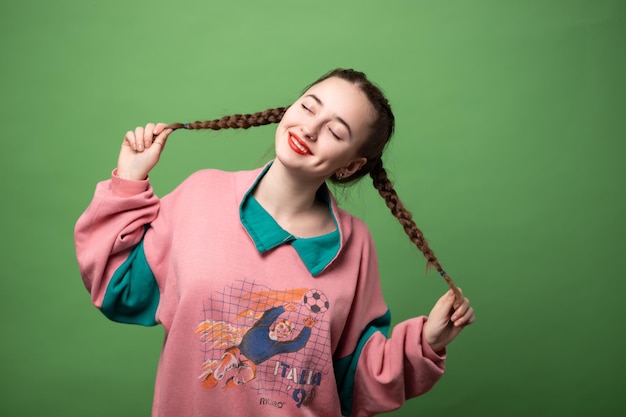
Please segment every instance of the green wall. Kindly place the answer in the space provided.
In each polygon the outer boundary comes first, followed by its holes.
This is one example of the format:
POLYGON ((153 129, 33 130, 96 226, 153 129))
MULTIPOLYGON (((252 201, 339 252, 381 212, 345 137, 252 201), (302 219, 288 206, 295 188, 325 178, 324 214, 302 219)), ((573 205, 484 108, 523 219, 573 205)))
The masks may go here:
MULTIPOLYGON (((73 224, 90 200, 96 182, 109 176, 125 131, 150 121, 193 121, 289 104, 309 82, 338 65, 363 70, 387 92, 397 116, 397 134, 384 159, 399 191, 445 267, 473 302, 478 321, 449 346, 448 373, 431 392, 406 404, 392 416, 607 416, 623 414, 624 330, 625 170, 626 2, 617 0, 407 1, 277 0, 267 1, 31 1, 3 0, 0 4, 0 99, 1 268, 0 416, 148 416, 163 330, 111 324, 91 305, 76 268, 72 237, 73 224)), ((384 288, 395 322, 427 312, 446 286, 436 273, 424 274, 424 261, 367 182, 339 195, 344 205, 369 223, 377 243, 384 288)), ((165 194, 190 173, 205 166, 236 170, 260 165, 272 145, 272 127, 240 132, 183 132, 175 133, 151 178, 159 195, 165 194)))

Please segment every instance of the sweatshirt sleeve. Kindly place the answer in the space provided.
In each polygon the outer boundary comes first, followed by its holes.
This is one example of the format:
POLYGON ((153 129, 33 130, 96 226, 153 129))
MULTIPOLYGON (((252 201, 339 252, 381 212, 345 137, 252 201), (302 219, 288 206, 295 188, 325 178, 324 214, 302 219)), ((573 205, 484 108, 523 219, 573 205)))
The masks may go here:
POLYGON ((408 399, 424 394, 431 389, 444 373, 445 353, 441 352, 441 356, 435 353, 422 339, 422 330, 426 317, 418 317, 396 324, 389 339, 381 332, 374 332, 364 345, 356 367, 354 390, 354 405, 350 416, 367 416, 397 409, 408 399))
POLYGON ((159 291, 157 283, 143 252, 143 237, 150 224, 156 217, 159 210, 159 200, 154 194, 148 181, 134 181, 121 179, 113 173, 112 178, 97 184, 93 199, 75 225, 74 234, 76 254, 80 272, 85 286, 90 293, 93 304, 98 308, 110 319, 121 322, 148 325, 156 324, 155 314, 159 301, 159 291))
POLYGON ((431 389, 444 373, 445 352, 435 353, 422 338, 422 330, 427 317, 422 316, 413 318, 397 324, 389 336, 391 315, 383 298, 379 275, 377 256, 371 237, 367 231, 366 242, 363 249, 358 286, 339 351, 339 357, 334 360, 335 371, 342 408, 342 414, 346 416, 368 416, 397 409, 408 399, 424 394, 431 389))

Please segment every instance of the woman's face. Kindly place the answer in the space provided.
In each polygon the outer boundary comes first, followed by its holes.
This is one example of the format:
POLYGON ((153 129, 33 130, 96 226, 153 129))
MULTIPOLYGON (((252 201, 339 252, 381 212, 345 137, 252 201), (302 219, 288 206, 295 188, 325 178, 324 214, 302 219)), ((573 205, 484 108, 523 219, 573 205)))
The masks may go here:
POLYGON ((358 86, 339 78, 334 77, 325 80, 311 87, 286 111, 277 129, 275 143, 277 159, 288 168, 295 169, 300 173, 316 179, 325 180, 332 175, 342 172, 345 179, 358 170, 367 160, 357 154, 368 137, 370 127, 375 117, 373 106, 358 86))

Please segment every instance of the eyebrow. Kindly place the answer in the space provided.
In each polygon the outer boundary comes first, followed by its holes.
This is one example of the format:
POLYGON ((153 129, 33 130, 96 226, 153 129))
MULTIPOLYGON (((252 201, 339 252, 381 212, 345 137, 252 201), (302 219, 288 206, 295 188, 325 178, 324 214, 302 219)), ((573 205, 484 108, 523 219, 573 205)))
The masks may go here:
MULTIPOLYGON (((348 123, 342 118, 338 116, 335 116, 336 119, 347 128, 348 131, 350 136, 352 137, 352 132, 350 127, 348 123)), ((324 105, 320 98, 313 94, 308 94, 304 97, 310 97, 314 99, 320 106, 324 105)))

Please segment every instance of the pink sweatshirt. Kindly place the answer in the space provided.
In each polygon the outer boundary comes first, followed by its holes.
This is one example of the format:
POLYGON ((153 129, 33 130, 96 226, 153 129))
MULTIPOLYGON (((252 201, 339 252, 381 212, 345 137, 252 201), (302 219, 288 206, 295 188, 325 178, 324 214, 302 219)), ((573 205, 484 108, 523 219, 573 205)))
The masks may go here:
POLYGON ((289 241, 262 252, 240 218, 241 204, 262 173, 261 169, 234 173, 211 170, 197 171, 163 199, 156 198, 148 181, 125 181, 116 176, 98 184, 92 201, 75 226, 75 241, 80 272, 93 302, 111 320, 146 325, 163 324, 166 336, 158 367, 152 415, 164 417, 235 416, 366 416, 398 409, 406 399, 427 392, 443 374, 445 355, 439 356, 422 340, 423 316, 397 324, 388 338, 390 315, 382 295, 376 254, 371 235, 364 223, 338 207, 332 195, 329 204, 340 232, 338 252, 314 275, 289 241))

